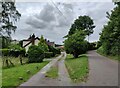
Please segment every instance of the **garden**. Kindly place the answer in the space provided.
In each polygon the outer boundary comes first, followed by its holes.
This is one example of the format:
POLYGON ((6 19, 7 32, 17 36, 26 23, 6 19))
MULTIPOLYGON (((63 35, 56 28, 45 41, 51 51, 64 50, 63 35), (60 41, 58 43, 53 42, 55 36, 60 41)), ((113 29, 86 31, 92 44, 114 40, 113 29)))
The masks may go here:
MULTIPOLYGON (((12 44, 10 41, 7 46, 5 46, 3 45, 4 48, 0 49, 0 52, 2 52, 2 58, 0 58, 1 62, 2 70, 2 85, 3 87, 7 86, 11 87, 13 86, 17 86, 26 81, 33 75, 43 68, 45 65, 49 63, 50 62, 44 59, 47 58, 55 57, 55 56, 60 54, 60 50, 55 48, 56 47, 50 46, 48 46, 45 41, 42 35, 40 39, 40 40, 38 44, 39 45, 31 45, 28 50, 27 53, 25 49, 26 48, 21 47, 19 43, 17 44, 12 44)), ((2 41, 3 43, 5 42, 3 41, 2 41)))

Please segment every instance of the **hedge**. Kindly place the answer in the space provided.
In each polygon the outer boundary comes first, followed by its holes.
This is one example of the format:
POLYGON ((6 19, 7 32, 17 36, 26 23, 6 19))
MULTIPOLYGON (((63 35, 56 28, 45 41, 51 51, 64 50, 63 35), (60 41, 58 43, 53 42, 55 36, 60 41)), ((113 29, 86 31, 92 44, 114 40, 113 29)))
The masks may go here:
POLYGON ((54 57, 54 56, 53 52, 45 52, 44 55, 45 53, 45 58, 47 58, 54 57))
POLYGON ((40 47, 35 45, 31 45, 28 50, 28 57, 29 63, 38 62, 42 62, 44 58, 44 52, 40 47))

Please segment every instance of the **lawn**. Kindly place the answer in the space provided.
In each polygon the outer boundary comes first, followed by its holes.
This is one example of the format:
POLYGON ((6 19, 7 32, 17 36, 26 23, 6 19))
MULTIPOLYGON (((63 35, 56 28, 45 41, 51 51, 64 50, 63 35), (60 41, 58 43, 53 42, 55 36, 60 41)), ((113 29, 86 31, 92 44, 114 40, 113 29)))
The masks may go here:
POLYGON ((55 65, 54 66, 53 65, 47 73, 46 72, 46 77, 53 78, 57 78, 58 76, 58 67, 59 66, 55 65))
MULTIPOLYGON (((5 59, 10 59, 11 62, 16 66, 20 66, 21 65, 20 62, 19 57, 2 57, 3 61, 5 59)), ((26 57, 22 57, 22 60, 23 64, 26 64, 28 60, 28 58, 26 57)), ((5 62, 3 66, 3 63, 2 66, 3 68, 7 68, 5 62)))
POLYGON ((45 61, 41 63, 33 63, 29 64, 21 65, 14 67, 6 69, 3 69, 2 72, 2 86, 10 86, 8 87, 13 86, 17 86, 26 81, 33 75, 36 73, 45 66, 48 62, 49 61, 45 61), (23 77, 23 81, 22 79, 23 77))
POLYGON ((85 54, 81 55, 77 58, 73 58, 73 56, 69 54, 68 54, 65 60, 65 64, 68 70, 68 72, 70 76, 70 78, 71 78, 73 82, 77 82, 86 81, 88 74, 89 70, 88 63, 88 58, 85 54))

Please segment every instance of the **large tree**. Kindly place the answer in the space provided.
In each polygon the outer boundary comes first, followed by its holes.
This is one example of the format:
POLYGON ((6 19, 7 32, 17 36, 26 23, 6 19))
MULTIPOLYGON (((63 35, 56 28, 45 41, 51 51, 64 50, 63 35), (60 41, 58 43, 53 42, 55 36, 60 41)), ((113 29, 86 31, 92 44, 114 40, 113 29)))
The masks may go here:
POLYGON ((88 34, 88 42, 89 40, 89 35, 93 33, 93 31, 94 33, 93 28, 95 28, 93 20, 88 16, 84 15, 85 16, 79 16, 78 19, 77 18, 71 26, 70 30, 68 34, 68 36, 74 34, 76 30, 83 30, 86 34, 87 36, 88 34))
POLYGON ((120 2, 115 3, 116 5, 116 6, 111 12, 111 13, 110 15, 107 11, 107 17, 109 20, 107 24, 108 25, 105 25, 102 31, 100 38, 100 42, 102 42, 103 51, 104 53, 109 55, 110 54, 115 55, 119 55, 120 53, 119 49, 120 51, 120 2))
POLYGON ((87 49, 87 42, 83 39, 85 39, 85 34, 81 29, 80 31, 76 31, 73 35, 69 36, 68 39, 67 38, 64 42, 65 49, 67 53, 73 54, 74 58, 76 58, 81 54, 85 53, 87 49))
POLYGON ((0 27, 0 35, 5 35, 10 36, 13 30, 14 31, 15 31, 17 27, 15 26, 15 22, 19 19, 21 15, 16 8, 15 3, 15 2, 11 0, 12 1, 8 2, 4 0, 1 2, 0 3, 0 10, 1 8, 0 15, 0 24, 1 22, 0 27))

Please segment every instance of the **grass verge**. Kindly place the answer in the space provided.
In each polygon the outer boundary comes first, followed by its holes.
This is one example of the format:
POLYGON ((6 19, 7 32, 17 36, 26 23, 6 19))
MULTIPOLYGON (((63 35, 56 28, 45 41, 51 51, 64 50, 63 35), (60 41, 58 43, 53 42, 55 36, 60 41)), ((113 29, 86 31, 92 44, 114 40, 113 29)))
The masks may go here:
POLYGON ((43 68, 47 63, 48 65, 48 61, 45 61, 41 63, 35 63, 22 65, 14 67, 7 69, 3 69, 2 72, 2 86, 7 87, 13 86, 17 86, 26 81, 33 75, 43 68))
POLYGON ((73 58, 73 56, 69 54, 68 54, 65 60, 65 64, 68 70, 68 72, 70 76, 70 78, 74 81, 72 82, 77 82, 86 81, 88 74, 89 71, 88 66, 88 57, 84 54, 85 55, 81 55, 77 58, 73 58))
MULTIPOLYGON (((21 64, 20 65, 20 61, 19 57, 10 57, 6 56, 8 57, 5 56, 3 57, 2 58, 2 67, 3 69, 7 69, 8 67, 7 68, 6 64, 4 60, 6 59, 10 59, 10 61, 14 64, 15 68, 16 66, 20 66, 21 64), (4 65, 3 63, 4 61, 4 65)), ((22 63, 25 64, 28 62, 28 58, 26 57, 22 57, 22 63)), ((9 68, 12 67, 11 65, 9 68)), ((0 59, 1 59, 1 58, 0 57, 0 59)))
POLYGON ((58 67, 59 66, 55 65, 54 66, 53 65, 47 73, 46 72, 46 77, 53 78, 57 78, 58 76, 58 67))
POLYGON ((98 50, 97 49, 97 53, 108 58, 113 60, 120 61, 120 55, 112 56, 114 55, 107 55, 98 50))

